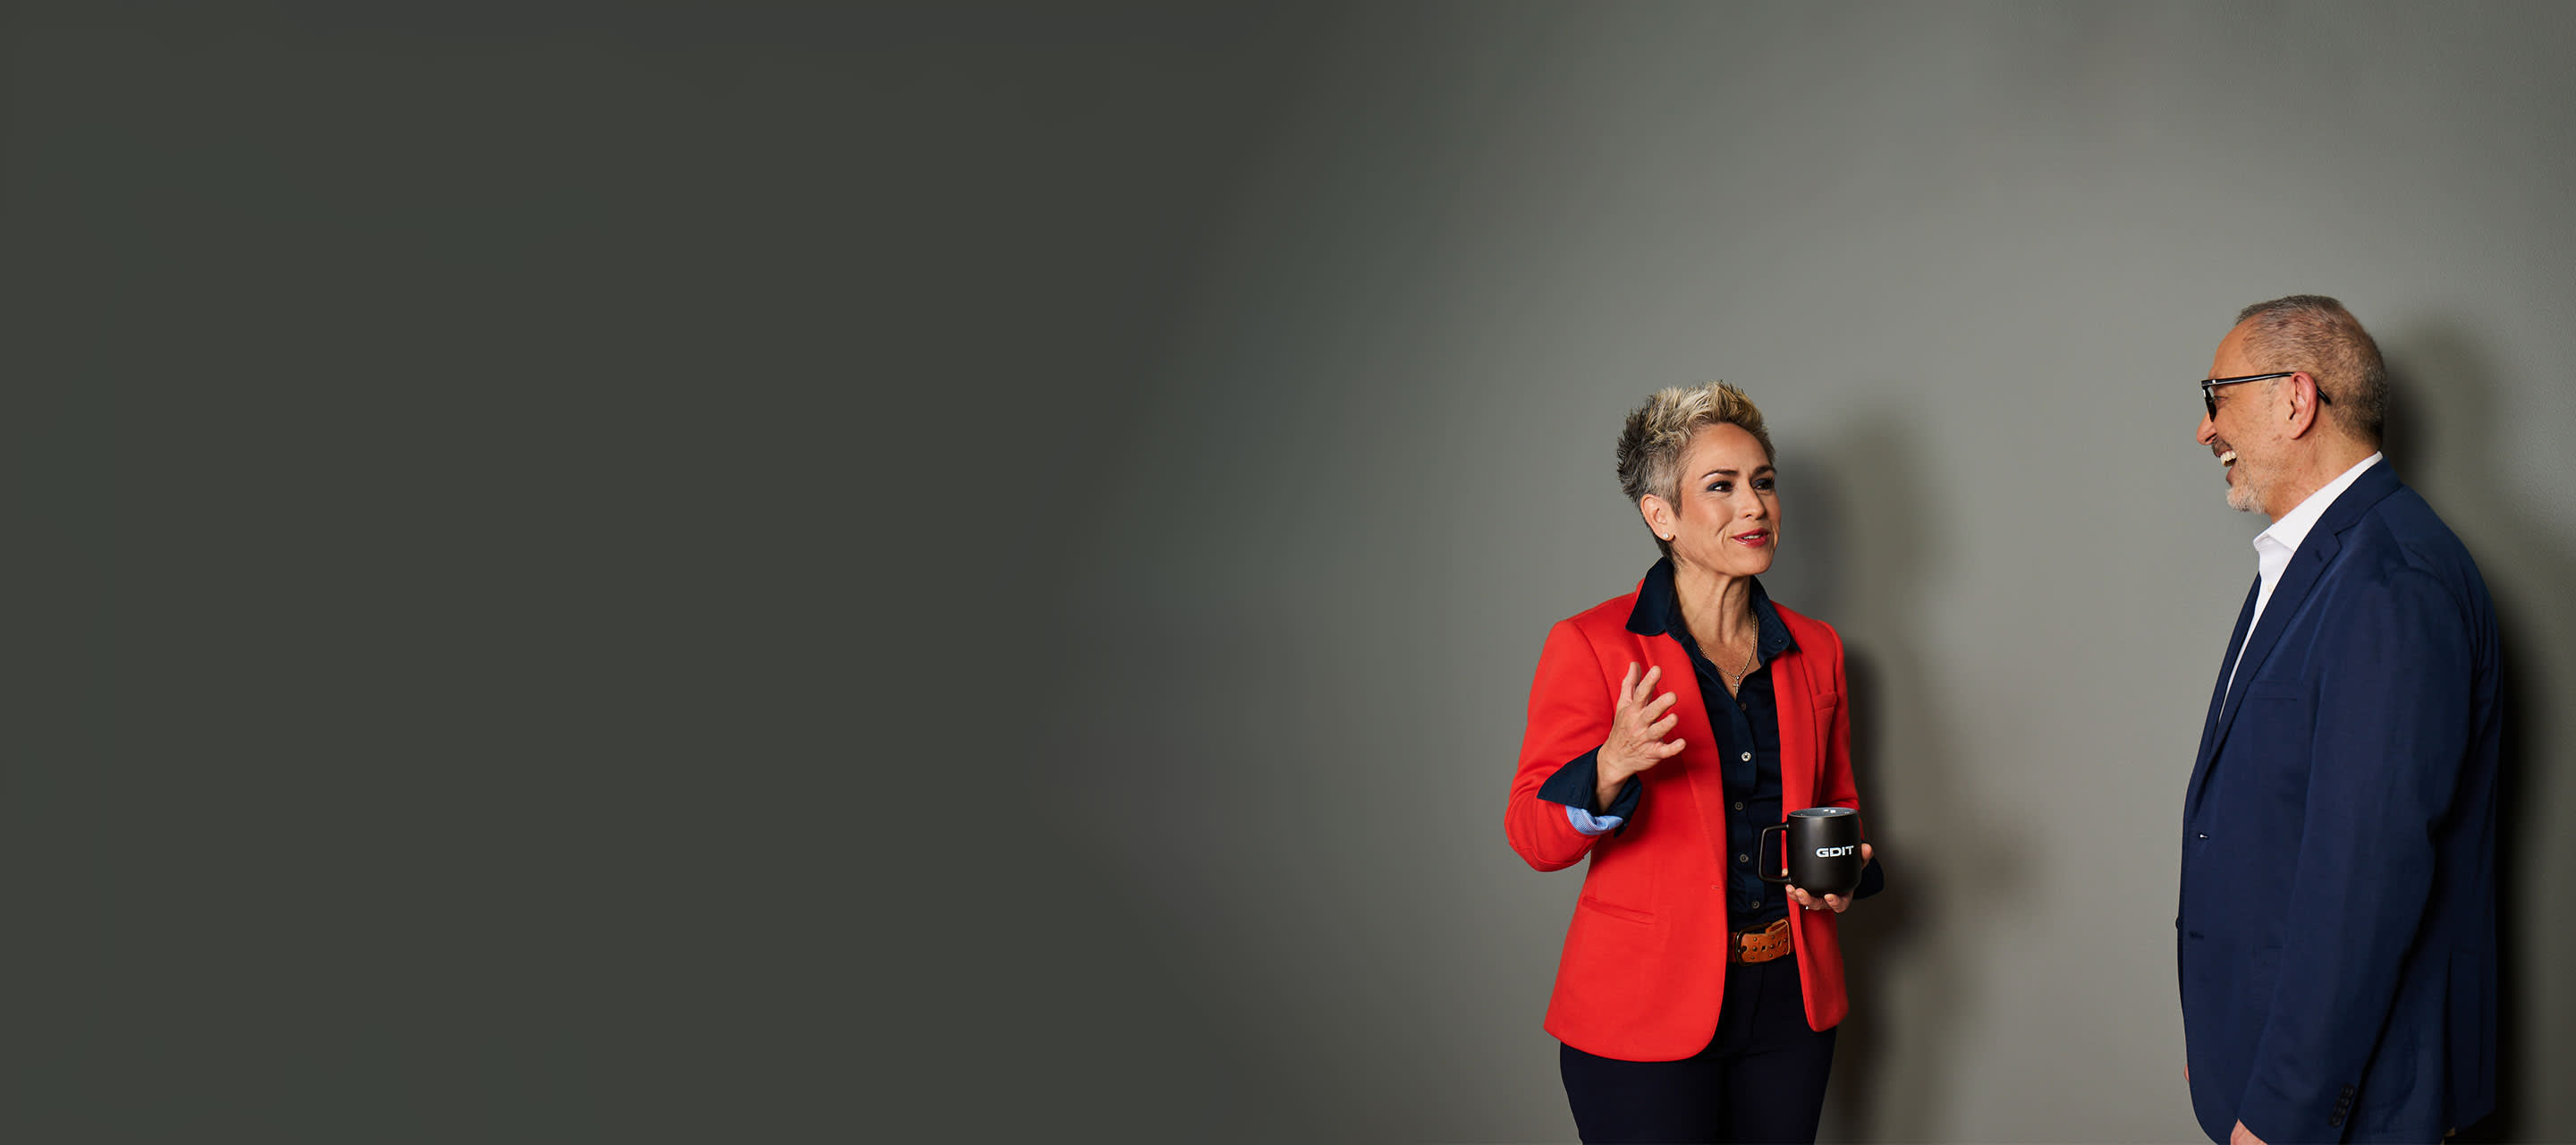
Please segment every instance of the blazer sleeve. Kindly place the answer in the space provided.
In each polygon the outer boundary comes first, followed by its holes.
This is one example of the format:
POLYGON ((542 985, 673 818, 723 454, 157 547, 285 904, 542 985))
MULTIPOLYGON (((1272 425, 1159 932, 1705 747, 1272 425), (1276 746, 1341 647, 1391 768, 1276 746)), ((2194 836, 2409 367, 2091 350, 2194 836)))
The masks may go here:
POLYGON ((1582 860, 1606 835, 1588 835, 1576 829, 1566 814, 1566 805, 1541 799, 1540 789, 1559 769, 1602 746, 1611 727, 1615 698, 1596 653, 1572 621, 1560 621, 1551 630, 1542 651, 1532 687, 1524 736, 1505 816, 1506 835, 1512 849, 1541 872, 1561 869, 1582 860))
POLYGON ((2307 1140, 2329 1132, 2330 1119, 2358 1082, 2397 997, 2399 966, 2427 911, 2436 861, 2435 835, 2462 777, 2471 739, 2475 656, 2469 616, 2442 583, 2424 570, 2403 565, 2359 587, 2348 619, 2331 627, 2333 647, 2320 650, 2305 811, 2276 984, 2238 1118, 2265 1140, 2307 1140))

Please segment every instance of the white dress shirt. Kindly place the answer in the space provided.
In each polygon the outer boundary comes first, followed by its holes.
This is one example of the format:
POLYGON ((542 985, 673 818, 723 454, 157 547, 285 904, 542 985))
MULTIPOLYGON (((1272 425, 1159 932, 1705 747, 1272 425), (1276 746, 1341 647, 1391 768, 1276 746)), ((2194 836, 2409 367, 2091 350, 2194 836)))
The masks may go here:
MULTIPOLYGON (((2246 643, 2249 644, 2282 574, 2305 537, 2327 509, 2367 468, 2383 459, 2381 452, 2374 452, 2319 489, 2257 536, 2252 543, 2257 556, 2259 585, 2253 616, 2247 627, 2246 643)), ((2235 663, 2230 666, 2229 688, 2232 695, 2233 681, 2243 658, 2241 646, 2235 663)))

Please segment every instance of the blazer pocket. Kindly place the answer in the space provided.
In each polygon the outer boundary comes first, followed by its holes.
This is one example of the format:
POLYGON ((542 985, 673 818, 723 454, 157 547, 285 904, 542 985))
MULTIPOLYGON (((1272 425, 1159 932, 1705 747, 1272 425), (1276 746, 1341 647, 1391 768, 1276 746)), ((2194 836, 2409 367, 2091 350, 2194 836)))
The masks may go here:
POLYGON ((1578 909, 1588 909, 1605 916, 1643 925, 1652 925, 1657 919, 1652 912, 1606 901, 1588 893, 1580 896, 1578 900, 1578 909))
POLYGON ((1830 755, 1835 720, 1843 698, 1840 693, 1830 692, 1811 693, 1812 717, 1815 747, 1815 765, 1822 771, 1830 755))

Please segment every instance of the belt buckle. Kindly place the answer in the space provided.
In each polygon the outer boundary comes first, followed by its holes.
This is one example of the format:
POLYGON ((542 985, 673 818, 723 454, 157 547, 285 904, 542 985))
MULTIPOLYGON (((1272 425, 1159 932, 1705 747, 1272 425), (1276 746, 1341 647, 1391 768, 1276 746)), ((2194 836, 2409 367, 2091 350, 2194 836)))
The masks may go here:
POLYGON ((1758 930, 1750 929, 1734 932, 1731 937, 1728 959, 1731 963, 1748 965, 1771 961, 1788 953, 1784 948, 1758 960, 1748 958, 1749 948, 1754 942, 1760 941, 1768 945, 1768 941, 1776 937, 1786 940, 1790 920, 1782 918, 1758 930))

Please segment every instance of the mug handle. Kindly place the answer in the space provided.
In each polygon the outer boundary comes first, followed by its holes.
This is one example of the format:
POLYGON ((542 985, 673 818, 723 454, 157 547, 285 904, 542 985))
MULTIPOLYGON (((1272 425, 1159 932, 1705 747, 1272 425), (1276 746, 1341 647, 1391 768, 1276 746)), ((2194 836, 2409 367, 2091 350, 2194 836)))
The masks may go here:
POLYGON ((1785 824, 1775 824, 1761 828, 1757 834, 1756 854, 1763 856, 1762 866, 1757 868, 1757 873, 1763 881, 1786 885, 1789 881, 1787 866, 1784 858, 1778 875, 1773 875, 1769 869, 1769 856, 1775 853, 1769 841, 1773 832, 1785 832, 1785 824))

